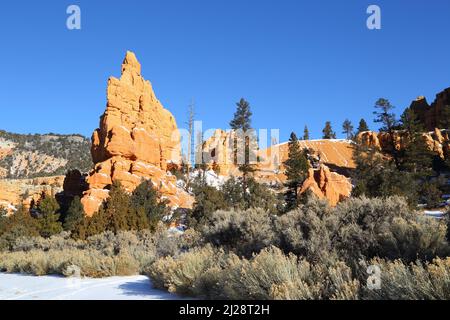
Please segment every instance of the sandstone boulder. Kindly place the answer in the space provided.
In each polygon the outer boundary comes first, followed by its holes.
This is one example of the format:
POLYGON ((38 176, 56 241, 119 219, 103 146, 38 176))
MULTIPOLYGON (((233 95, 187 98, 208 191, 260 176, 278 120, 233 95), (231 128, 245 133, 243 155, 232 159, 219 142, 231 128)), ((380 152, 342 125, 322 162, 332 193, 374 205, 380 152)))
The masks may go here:
POLYGON ((329 168, 325 165, 321 164, 318 169, 310 168, 309 170, 308 177, 300 188, 299 193, 300 194, 310 191, 320 199, 327 199, 332 206, 334 206, 338 203, 351 195, 352 185, 348 178, 335 172, 331 172, 329 168))

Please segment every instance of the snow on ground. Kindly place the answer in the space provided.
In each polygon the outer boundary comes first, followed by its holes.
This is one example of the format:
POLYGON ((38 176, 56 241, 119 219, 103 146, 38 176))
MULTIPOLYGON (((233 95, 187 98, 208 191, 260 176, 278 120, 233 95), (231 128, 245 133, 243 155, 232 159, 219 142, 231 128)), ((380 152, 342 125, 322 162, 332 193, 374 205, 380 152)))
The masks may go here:
POLYGON ((161 290, 152 288, 151 282, 147 276, 132 276, 103 278, 99 279, 87 278, 68 278, 60 276, 34 276, 18 274, 10 274, 0 273, 0 300, 178 300, 180 297, 161 290))
MULTIPOLYGON (((215 187, 219 187, 224 184, 227 178, 223 176, 219 176, 212 170, 206 170, 205 175, 206 183, 210 186, 215 187)), ((196 170, 190 173, 190 178, 193 179, 204 173, 200 170, 196 170)))
POLYGON ((425 209, 424 214, 427 216, 435 218, 443 218, 446 214, 447 213, 440 211, 436 211, 426 210, 425 209))

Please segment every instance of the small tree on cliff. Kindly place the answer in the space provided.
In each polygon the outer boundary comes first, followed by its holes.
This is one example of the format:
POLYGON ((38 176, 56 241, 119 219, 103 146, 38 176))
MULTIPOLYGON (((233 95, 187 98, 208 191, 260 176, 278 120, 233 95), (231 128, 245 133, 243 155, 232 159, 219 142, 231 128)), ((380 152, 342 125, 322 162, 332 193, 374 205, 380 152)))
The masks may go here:
POLYGON ((346 119, 345 120, 343 123, 343 133, 346 134, 347 140, 349 140, 353 138, 353 128, 354 128, 350 120, 346 119))
POLYGON ((362 132, 369 131, 369 128, 366 121, 362 118, 359 123, 357 130, 357 135, 362 132))
POLYGON ((394 195, 404 196, 412 207, 417 205, 417 192, 418 188, 416 180, 409 172, 399 171, 391 161, 387 159, 377 150, 379 149, 364 145, 361 141, 354 146, 353 159, 357 167, 352 171, 352 179, 354 186, 352 193, 353 196, 360 196, 364 195, 368 197, 386 197, 394 195))
POLYGON ((308 173, 309 165, 307 157, 306 152, 300 148, 296 134, 292 132, 289 139, 288 148, 288 159, 283 163, 286 168, 285 173, 287 180, 286 184, 287 190, 285 195, 286 205, 286 210, 288 211, 298 206, 299 202, 298 189, 302 184, 306 178, 308 173))
POLYGON ((308 127, 305 125, 304 129, 303 140, 308 140, 310 139, 308 127))
POLYGON ((323 135, 323 139, 336 139, 336 135, 334 131, 332 129, 331 122, 329 121, 327 121, 323 130, 322 129, 323 135))
POLYGON ((245 99, 241 98, 237 104, 236 102, 237 109, 232 120, 230 122, 230 126, 237 134, 233 142, 234 158, 234 163, 238 165, 238 148, 238 144, 245 147, 243 149, 244 154, 241 158, 244 162, 239 164, 239 169, 242 173, 243 177, 243 186, 244 198, 246 198, 247 190, 247 182, 249 174, 254 171, 251 161, 255 154, 255 140, 254 131, 251 127, 251 119, 252 113, 250 109, 250 104, 245 99))
POLYGON ((65 220, 63 224, 63 230, 70 231, 73 238, 78 239, 86 239, 86 221, 84 209, 79 197, 75 197, 71 202, 66 214, 65 220))
POLYGON ((373 113, 375 116, 374 122, 382 125, 379 130, 388 134, 389 136, 389 146, 386 151, 393 157, 396 168, 398 169, 400 168, 399 155, 395 143, 394 135, 395 131, 395 127, 397 126, 397 122, 395 114, 391 111, 395 108, 387 99, 381 98, 376 101, 375 106, 374 105, 375 110, 373 113))
POLYGON ((415 174, 417 178, 425 178, 432 174, 433 161, 436 155, 429 148, 422 135, 424 129, 413 109, 407 108, 401 116, 401 127, 407 132, 407 138, 406 147, 399 152, 399 159, 402 170, 405 170, 415 174))

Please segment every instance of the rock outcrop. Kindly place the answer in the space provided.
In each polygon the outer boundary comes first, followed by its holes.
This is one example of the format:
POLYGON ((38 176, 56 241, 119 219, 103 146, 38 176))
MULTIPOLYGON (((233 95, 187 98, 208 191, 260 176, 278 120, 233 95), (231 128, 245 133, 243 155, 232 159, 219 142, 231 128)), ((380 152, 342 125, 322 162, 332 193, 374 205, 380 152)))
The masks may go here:
MULTIPOLYGON (((443 159, 450 155, 450 140, 447 132, 436 128, 432 132, 422 133, 422 137, 431 152, 432 150, 443 159)), ((356 139, 360 142, 367 146, 378 148, 382 151, 386 151, 392 149, 392 141, 390 135, 384 132, 378 132, 368 131, 366 132, 361 132, 356 139)), ((396 131, 394 134, 394 145, 397 150, 402 150, 408 145, 408 134, 404 131, 396 131)))
POLYGON ((425 97, 421 96, 419 97, 411 103, 410 108, 414 110, 420 120, 428 131, 432 131, 436 128, 445 129, 450 129, 448 128, 441 128, 440 123, 440 119, 442 115, 444 108, 450 108, 450 88, 448 88, 443 91, 437 94, 434 102, 430 106, 425 97))
POLYGON ((186 192, 176 187, 176 178, 167 171, 172 167, 180 165, 181 161, 180 135, 173 115, 165 109, 155 95, 150 82, 145 80, 141 75, 141 66, 132 51, 127 53, 122 65, 122 71, 120 79, 112 77, 108 79, 107 96, 107 105, 105 113, 100 117, 100 127, 93 132, 91 154, 95 165, 86 180, 89 188, 84 194, 82 201, 86 214, 90 216, 95 213, 100 205, 108 196, 109 189, 114 181, 119 181, 126 190, 131 192, 144 179, 151 179, 164 197, 168 199, 173 206, 188 207, 192 206, 192 199, 186 192))
MULTIPOLYGON (((216 172, 223 176, 239 174, 236 165, 233 164, 233 144, 232 131, 228 131, 217 129, 212 136, 205 141, 202 148, 205 161, 211 169, 215 169, 216 172)), ((346 170, 355 168, 355 164, 352 158, 353 150, 352 143, 347 140, 329 140, 324 139, 320 140, 303 140, 299 141, 299 147, 308 149, 317 156, 320 162, 329 166, 346 170)), ((278 144, 262 149, 256 151, 258 161, 256 165, 257 173, 262 177, 266 172, 269 179, 278 173, 284 171, 283 162, 287 160, 288 156, 288 143, 278 144)), ((282 176, 277 176, 282 180, 282 176)))
POLYGON ((63 190, 64 176, 53 176, 51 177, 46 177, 30 179, 0 179, 0 206, 7 208, 11 212, 19 206, 23 206, 29 208, 33 203, 37 203, 42 196, 45 195, 54 196, 63 190))
MULTIPOLYGON (((351 169, 355 168, 355 164, 352 158, 353 151, 352 142, 345 140, 303 140, 298 142, 302 149, 305 148, 309 150, 317 165, 309 170, 308 178, 300 189, 300 193, 310 190, 320 198, 328 200, 333 206, 343 199, 347 198, 351 194, 352 186, 348 178, 344 175, 330 170, 330 166, 335 171, 348 173, 351 169)), ((237 176, 241 174, 236 165, 233 164, 233 155, 232 132, 217 129, 212 136, 203 143, 203 156, 210 169, 212 169, 221 176, 228 176, 232 175, 237 176)), ((283 163, 288 159, 288 143, 274 145, 257 151, 257 161, 253 175, 256 180, 262 183, 271 184, 283 184, 286 180, 284 173, 285 169, 283 163)))
POLYGON ((352 186, 349 178, 332 171, 326 166, 322 164, 317 169, 311 168, 309 169, 308 178, 304 182, 299 191, 299 195, 311 190, 319 199, 327 199, 332 207, 341 201, 351 196, 352 186))

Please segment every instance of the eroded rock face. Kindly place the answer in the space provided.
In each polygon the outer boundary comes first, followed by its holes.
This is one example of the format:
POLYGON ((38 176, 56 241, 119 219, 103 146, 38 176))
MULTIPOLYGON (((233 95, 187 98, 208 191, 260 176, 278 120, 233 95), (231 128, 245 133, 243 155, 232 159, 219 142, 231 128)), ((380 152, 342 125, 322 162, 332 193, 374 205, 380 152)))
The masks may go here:
POLYGON ((425 97, 421 96, 412 102, 410 108, 412 108, 418 117, 425 126, 428 131, 432 131, 436 128, 445 129, 450 129, 448 128, 440 128, 440 118, 442 114, 442 110, 446 107, 450 107, 450 88, 448 88, 437 94, 434 102, 430 106, 425 97))
POLYGON ((21 206, 28 208, 34 203, 37 203, 43 195, 54 196, 62 191, 63 189, 64 176, 55 176, 51 177, 46 177, 30 179, 0 179, 0 206, 7 208, 10 213, 12 213, 14 208, 21 206))
MULTIPOLYGON (((300 147, 309 149, 311 157, 315 159, 316 167, 312 167, 309 171, 308 178, 301 187, 299 192, 303 193, 310 190, 321 199, 327 199, 333 207, 340 201, 350 196, 352 188, 350 181, 346 176, 330 170, 329 166, 333 167, 333 169, 347 172, 356 167, 352 157, 353 151, 353 147, 351 142, 346 140, 309 140, 307 141, 299 141, 300 147)), ((215 170, 219 175, 226 176, 232 175, 237 176, 241 175, 236 165, 233 164, 232 139, 232 132, 219 129, 208 139, 203 143, 203 152, 206 158, 210 168, 215 170)), ((284 143, 271 146, 257 151, 258 161, 255 165, 255 170, 252 175, 259 183, 274 184, 282 184, 287 181, 284 174, 285 168, 283 164, 288 158, 288 143, 284 143)), ((372 139, 378 139, 376 135, 372 139)))
POLYGON ((335 172, 331 172, 327 166, 321 164, 318 169, 310 168, 309 170, 308 177, 299 190, 299 194, 303 194, 309 190, 313 193, 320 199, 327 199, 332 207, 341 201, 351 196, 352 184, 348 178, 335 172))
POLYGON ((114 181, 120 181, 126 190, 131 192, 143 179, 151 179, 163 196, 167 198, 173 206, 190 207, 192 203, 191 197, 184 191, 176 187, 176 178, 167 171, 168 167, 180 165, 181 161, 180 135, 173 115, 161 105, 154 93, 151 84, 141 76, 141 66, 132 52, 127 53, 122 65, 122 73, 120 79, 112 77, 108 80, 107 95, 107 109, 100 119, 100 127, 93 132, 91 153, 95 165, 86 180, 89 188, 84 194, 82 201, 86 214, 90 216, 95 213, 100 205, 108 196, 109 189, 114 181))
MULTIPOLYGON (((430 151, 434 152, 444 159, 449 154, 450 146, 450 140, 447 132, 435 128, 434 131, 422 134, 423 139, 427 145, 430 151)), ((357 137, 357 141, 367 146, 377 148, 384 151, 392 149, 392 142, 389 134, 384 132, 378 132, 368 131, 360 133, 357 137)), ((396 131, 394 134, 394 145, 397 150, 402 150, 408 145, 408 134, 404 131, 396 131)))

